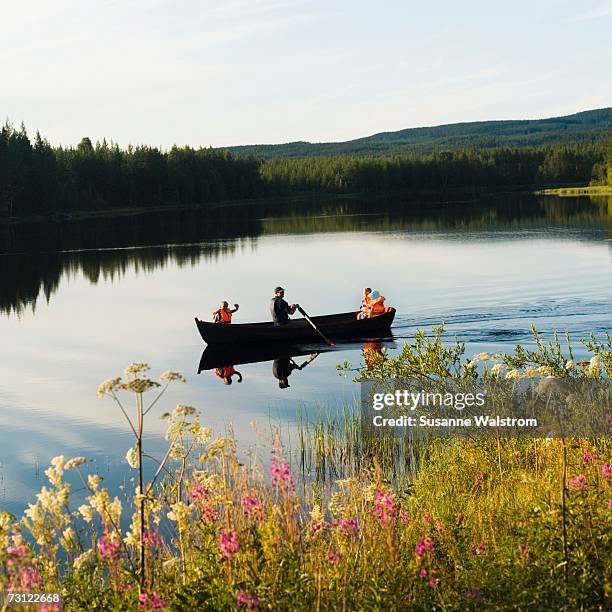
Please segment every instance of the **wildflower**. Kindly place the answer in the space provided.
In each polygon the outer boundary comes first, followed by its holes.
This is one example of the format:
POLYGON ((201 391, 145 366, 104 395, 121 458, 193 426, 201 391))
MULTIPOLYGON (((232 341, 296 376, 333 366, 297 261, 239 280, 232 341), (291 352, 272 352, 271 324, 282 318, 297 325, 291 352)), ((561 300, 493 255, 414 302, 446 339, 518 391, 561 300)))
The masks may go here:
POLYGON ((581 490, 587 487, 587 477, 583 475, 577 475, 569 481, 568 485, 570 489, 575 490, 581 490))
POLYGON ((478 602, 482 602, 482 594, 480 589, 478 588, 471 588, 466 592, 466 596, 473 599, 478 602))
POLYGON ((521 374, 519 370, 515 369, 512 369, 507 372, 505 376, 505 380, 509 380, 519 378, 521 378, 521 374))
POLYGON ((116 541, 111 539, 107 534, 103 534, 98 543, 98 549, 102 558, 109 559, 109 560, 113 559, 117 556, 119 549, 120 544, 116 541))
POLYGON ((142 379, 136 378, 122 384, 118 387, 127 391, 131 391, 136 394, 141 394, 153 388, 161 386, 156 382, 149 379, 142 379))
POLYGON ((130 467, 135 469, 139 467, 139 457, 138 452, 136 448, 132 447, 127 452, 125 457, 127 462, 130 467))
POLYGON ((604 463, 601 469, 603 478, 606 480, 612 478, 612 463, 604 463))
POLYGON ((415 553, 417 557, 422 557, 429 553, 434 553, 436 549, 433 540, 430 538, 426 538, 424 539, 420 539, 417 543, 415 547, 415 553))
POLYGON ((485 476, 484 472, 477 472, 474 477, 474 481, 473 482, 475 487, 480 487, 484 484, 485 476))
POLYGON ((80 456, 72 458, 71 459, 67 461, 64 467, 65 470, 67 470, 75 468, 86 463, 87 461, 88 460, 84 457, 80 456))
POLYGON ((427 512, 425 512, 422 516, 422 522, 426 525, 430 525, 433 521, 433 517, 431 513, 427 512))
POLYGON ((374 513, 379 522, 384 525, 389 523, 394 520, 397 514, 397 508, 395 504, 393 493, 378 491, 375 495, 375 502, 374 513))
POLYGON ((239 608, 243 607, 248 610, 254 610, 258 609, 260 601, 257 595, 247 593, 240 589, 237 593, 237 607, 239 608))
POLYGON ((568 370, 570 370, 575 367, 575 361, 573 360, 568 360, 565 365, 565 369, 568 370))
POLYGON ((84 520, 88 523, 90 523, 93 521, 94 517, 94 510, 89 506, 84 504, 80 506, 79 505, 78 512, 83 516, 84 520))
POLYGON ((470 554, 477 556, 480 555, 484 554, 486 551, 486 544, 481 540, 479 543, 474 545, 470 546, 469 550, 470 554))
POLYGON ((339 564, 342 559, 342 554, 340 551, 331 549, 333 550, 328 551, 327 555, 327 559, 330 564, 339 564))
POLYGON ((225 531, 220 534, 219 539, 219 548, 222 555, 228 559, 230 559, 238 552, 239 548, 237 533, 234 531, 225 531))
POLYGON ((207 505, 202 507, 201 512, 202 519, 205 524, 211 524, 219 517, 219 512, 211 506, 207 505))
POLYGON ((400 515, 400 520, 402 524, 406 525, 411 524, 412 520, 408 512, 404 510, 400 510, 399 517, 400 515))
POLYGON ((178 404, 173 411, 173 417, 180 417, 178 416, 186 417, 196 415, 197 411, 194 407, 180 404, 178 404))
POLYGON ((204 500, 207 495, 207 491, 205 486, 201 484, 196 484, 191 491, 191 496, 194 502, 198 502, 204 500))
POLYGON ((358 525, 357 520, 353 518, 354 519, 339 519, 337 526, 338 531, 339 531, 345 535, 351 535, 357 538, 358 532, 358 525))
POLYGON ((103 382, 98 386, 96 394, 98 398, 102 397, 107 394, 113 392, 121 383, 121 378, 112 378, 107 380, 103 382))
POLYGON ((95 491, 97 490, 99 486, 103 479, 102 477, 96 474, 89 474, 88 477, 88 484, 89 488, 95 491))
POLYGON ((528 560, 531 556, 531 554, 528 548, 525 544, 519 544, 518 548, 519 552, 519 553, 523 558, 524 560, 528 560))
POLYGON ((74 559, 73 563, 73 567, 77 572, 87 565, 93 562, 95 557, 94 551, 91 549, 89 549, 74 559))
POLYGON ((436 522, 434 527, 435 531, 439 533, 445 531, 446 527, 445 523, 442 521, 440 520, 436 521, 436 522))
POLYGON ((504 369, 504 364, 500 363, 496 363, 498 364, 493 365, 490 370, 489 372, 491 376, 497 377, 501 375, 504 369))
POLYGON ((172 521, 178 522, 180 524, 186 524, 188 520, 191 513, 190 509, 185 504, 181 502, 176 503, 171 505, 171 510, 167 514, 167 518, 172 521))
POLYGON ((149 365, 145 363, 132 363, 125 368, 124 375, 127 379, 131 375, 146 371, 150 369, 149 365))
POLYGON ((245 515, 256 521, 262 520, 264 515, 263 507, 259 499, 255 496, 244 496, 242 500, 242 508, 245 515))
POLYGON ((427 570, 424 568, 422 568, 419 573, 420 577, 422 578, 426 578, 427 574, 427 570))
POLYGON ((439 584, 440 580, 437 578, 432 578, 429 580, 429 584, 432 588, 437 586, 439 584))
POLYGON ((537 376, 539 374, 538 370, 535 366, 531 365, 526 368, 525 369, 523 375, 529 378, 533 378, 537 376))
POLYGON ((293 479, 289 465, 276 457, 272 457, 271 464, 271 475, 272 483, 275 487, 283 489, 293 487, 293 479))
POLYGON ((138 610, 157 610, 166 608, 166 603, 156 592, 152 592, 150 596, 147 593, 141 592, 138 598, 138 610))
POLYGON ((493 358, 489 352, 483 352, 478 354, 473 357, 473 361, 489 361, 493 358))
POLYGON ((589 362, 588 373, 589 377, 595 377, 600 374, 601 363, 600 356, 597 354, 593 356, 589 362))
POLYGON ((608 510, 612 510, 612 499, 611 499, 609 500, 608 501, 608 510))
POLYGON ((588 450, 585 450, 582 455, 582 459, 585 464, 591 463, 592 462, 594 457, 593 456, 588 450))
POLYGON ((158 536, 157 532, 151 531, 145 531, 142 537, 142 541, 149 544, 152 548, 156 547, 158 542, 158 536))
POLYGON ((186 382, 185 378, 179 373, 168 370, 160 374, 160 381, 165 382, 177 381, 182 382, 186 382))

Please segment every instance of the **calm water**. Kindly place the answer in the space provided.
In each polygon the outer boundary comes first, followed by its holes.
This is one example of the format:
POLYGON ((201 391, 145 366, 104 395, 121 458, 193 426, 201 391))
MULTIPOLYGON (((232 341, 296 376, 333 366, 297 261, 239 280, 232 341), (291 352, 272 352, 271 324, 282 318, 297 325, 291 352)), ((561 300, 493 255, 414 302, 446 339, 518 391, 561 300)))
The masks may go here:
POLYGON ((60 453, 94 457, 96 469, 117 485, 127 473, 124 455, 132 440, 118 410, 108 401, 95 398, 98 382, 118 374, 132 361, 148 361, 155 376, 168 367, 185 373, 189 384, 173 387, 149 419, 147 446, 159 452, 163 447, 161 413, 180 402, 201 408, 204 421, 220 433, 232 426, 241 443, 266 447, 272 425, 291 432, 299 411, 322 412, 352 401, 359 387, 336 373, 335 365, 346 359, 359 364, 361 344, 340 346, 291 376, 289 389, 279 390, 270 362, 238 366, 244 381, 227 387, 211 370, 196 374, 204 346, 193 323, 193 316, 208 319, 221 298, 241 305, 234 322, 266 320, 273 286, 283 284, 289 301, 297 301, 312 315, 357 309, 363 286, 377 287, 398 310, 393 330, 397 347, 418 328, 428 328, 444 319, 449 333, 467 342, 467 352, 510 350, 515 343, 529 343, 532 322, 545 334, 568 329, 574 338, 612 329, 612 204, 606 200, 542 198, 508 196, 477 202, 337 202, 293 204, 291 214, 281 205, 235 207, 163 216, 0 228, 0 426, 0 507, 17 513, 41 486, 49 458, 60 453))

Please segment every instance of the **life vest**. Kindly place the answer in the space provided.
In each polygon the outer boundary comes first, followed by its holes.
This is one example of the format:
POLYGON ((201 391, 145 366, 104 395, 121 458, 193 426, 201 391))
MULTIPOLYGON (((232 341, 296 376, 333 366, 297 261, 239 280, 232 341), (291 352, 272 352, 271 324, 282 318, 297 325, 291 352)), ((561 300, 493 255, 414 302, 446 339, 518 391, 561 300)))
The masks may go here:
POLYGON ((222 379, 233 376, 236 372, 236 371, 233 365, 230 365, 226 366, 222 367, 224 368, 219 368, 215 369, 215 375, 222 379))
POLYGON ((384 305, 385 297, 381 296, 375 300, 371 301, 369 309, 370 314, 376 316, 385 313, 386 309, 384 305))
POLYGON ((230 309, 226 308, 222 309, 220 308, 212 313, 213 318, 217 323, 227 324, 231 323, 232 317, 232 313, 230 309))
POLYGON ((369 293, 368 296, 364 295, 362 299, 362 311, 368 313, 371 306, 372 300, 369 296, 369 293))

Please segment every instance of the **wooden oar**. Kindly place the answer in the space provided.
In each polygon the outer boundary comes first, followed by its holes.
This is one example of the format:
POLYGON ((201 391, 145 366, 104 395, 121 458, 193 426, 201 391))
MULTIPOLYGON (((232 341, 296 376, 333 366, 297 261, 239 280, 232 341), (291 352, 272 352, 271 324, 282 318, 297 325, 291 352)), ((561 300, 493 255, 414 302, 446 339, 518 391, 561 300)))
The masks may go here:
POLYGON ((312 320, 302 308, 298 305, 297 309, 303 316, 305 319, 313 328, 326 343, 329 346, 335 346, 335 343, 325 336, 318 328, 312 320))

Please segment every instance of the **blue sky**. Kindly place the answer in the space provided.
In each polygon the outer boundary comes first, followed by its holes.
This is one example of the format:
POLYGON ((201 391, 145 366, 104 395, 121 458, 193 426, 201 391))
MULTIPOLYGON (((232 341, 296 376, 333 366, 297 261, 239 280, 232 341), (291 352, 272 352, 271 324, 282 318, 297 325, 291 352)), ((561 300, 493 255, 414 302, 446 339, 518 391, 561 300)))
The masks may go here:
POLYGON ((55 144, 74 144, 83 136, 116 140, 122 145, 143 143, 167 147, 175 143, 197 146, 287 142, 292 140, 335 141, 410 127, 487 119, 547 117, 612 105, 612 0, 450 1, 445 0, 368 2, 356 1, 256 0, 198 1, 136 0, 84 2, 80 0, 4 1, 0 45, 0 115, 39 131, 55 144))

